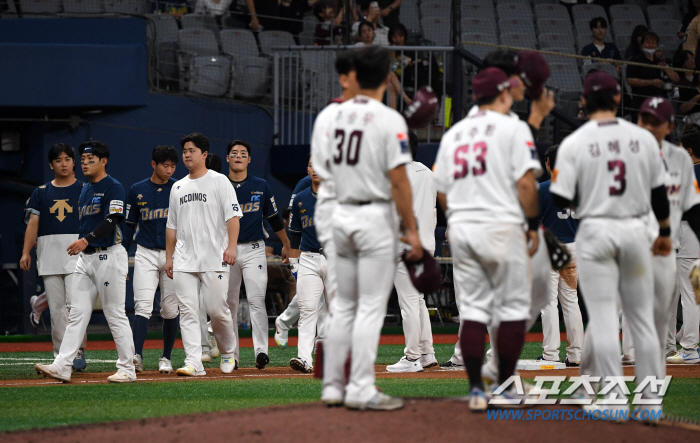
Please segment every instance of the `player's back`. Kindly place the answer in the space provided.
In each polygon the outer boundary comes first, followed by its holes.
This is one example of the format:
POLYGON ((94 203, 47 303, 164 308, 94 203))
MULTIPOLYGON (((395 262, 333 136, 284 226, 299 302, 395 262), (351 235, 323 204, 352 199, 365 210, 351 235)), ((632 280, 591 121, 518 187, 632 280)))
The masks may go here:
POLYGON ((330 159, 330 171, 336 186, 336 191, 339 203, 353 203, 377 201, 388 201, 392 200, 390 179, 388 172, 396 167, 411 162, 406 123, 399 113, 376 100, 363 96, 357 96, 336 107, 335 121, 330 125, 330 142, 335 146, 330 159))
POLYGON ((524 219, 516 188, 517 182, 531 169, 538 175, 541 168, 530 131, 526 124, 509 116, 489 110, 479 112, 460 121, 444 136, 440 146, 435 173, 435 178, 438 191, 446 194, 450 220, 456 221, 522 223, 524 219))
POLYGON ((421 163, 415 161, 406 165, 406 172, 411 186, 413 211, 417 221, 421 243, 425 249, 431 252, 435 250, 435 229, 437 221, 436 216, 436 190, 431 170, 421 163))
POLYGON ((582 220, 588 217, 617 218, 639 217, 645 215, 651 208, 651 190, 663 184, 664 169, 657 141, 649 131, 618 118, 613 120, 591 121, 582 126, 563 141, 559 149, 552 182, 551 192, 573 200, 577 192, 578 200, 576 212, 582 220))

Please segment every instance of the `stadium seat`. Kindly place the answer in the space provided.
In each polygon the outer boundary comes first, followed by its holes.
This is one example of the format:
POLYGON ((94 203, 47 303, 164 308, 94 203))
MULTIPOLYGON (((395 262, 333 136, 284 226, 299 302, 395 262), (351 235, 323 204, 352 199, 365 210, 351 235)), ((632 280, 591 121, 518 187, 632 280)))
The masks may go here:
POLYGON ((580 74, 575 64, 553 62, 549 62, 550 76, 548 83, 551 87, 558 89, 560 92, 569 93, 568 95, 573 96, 580 95, 582 91, 582 83, 580 74))
POLYGON ((319 23, 318 19, 313 15, 308 15, 304 17, 303 22, 303 31, 308 32, 306 31, 315 32, 317 24, 319 23))
POLYGON ((301 51, 302 76, 305 98, 310 110, 320 110, 327 104, 329 97, 335 96, 334 91, 334 87, 337 82, 337 77, 334 72, 335 52, 331 51, 305 50, 307 51, 301 51))
POLYGON ((62 8, 62 4, 61 0, 20 0, 19 4, 23 13, 27 14, 52 14, 56 13, 61 12, 62 8))
POLYGON ((508 2, 499 2, 496 7, 496 10, 499 20, 504 19, 509 19, 513 18, 518 19, 533 19, 533 14, 532 9, 529 3, 520 1, 518 2, 510 1, 508 2))
POLYGON ((569 14, 565 6, 558 4, 547 3, 543 4, 536 4, 534 7, 534 12, 535 18, 539 21, 543 19, 554 19, 567 21, 571 24, 571 19, 569 14))
POLYGON ((661 20, 661 19, 674 21, 680 23, 681 18, 677 8, 672 5, 649 5, 647 8, 647 14, 650 22, 654 20, 661 20))
POLYGON ((284 31, 263 31, 258 34, 261 52, 272 55, 274 52, 271 48, 282 46, 296 46, 296 43, 291 33, 284 31))
POLYGON ((631 20, 636 22, 639 24, 646 24, 646 18, 642 9, 642 8, 637 5, 621 4, 623 5, 613 5, 609 7, 610 17, 611 21, 615 22, 617 20, 631 20))
POLYGON ((104 0, 104 8, 105 12, 109 13, 132 14, 144 14, 150 10, 151 2, 143 0, 104 0))
POLYGON ((498 44, 498 39, 496 34, 471 32, 465 32, 461 34, 461 44, 469 51, 483 59, 487 53, 492 51, 496 48, 490 46, 474 45, 464 44, 469 41, 494 44, 498 44))
POLYGON ((421 24, 423 31, 423 35, 425 39, 435 45, 442 46, 450 45, 451 41, 450 33, 451 25, 449 18, 441 17, 425 17, 421 19, 421 24))
POLYGON ((589 23, 593 18, 597 17, 601 17, 605 18, 608 23, 610 23, 604 8, 600 5, 588 4, 578 4, 573 6, 572 7, 572 17, 574 22, 583 21, 589 23))
POLYGON ((417 2, 403 2, 399 10, 401 23, 406 27, 409 33, 415 36, 422 35, 420 20, 420 16, 418 8, 417 2))
POLYGON ((570 34, 573 41, 574 36, 572 33, 572 24, 570 20, 552 19, 537 19, 537 29, 539 34, 553 33, 560 34, 570 34))
POLYGON ((231 92, 237 96, 249 98, 259 96, 265 93, 270 75, 270 59, 260 56, 255 38, 251 30, 233 29, 221 31, 222 51, 226 54, 232 56, 232 75, 233 73, 231 92))
POLYGON ((195 28, 181 29, 178 34, 179 49, 178 54, 178 62, 180 70, 180 89, 200 94, 211 96, 222 96, 229 90, 231 67, 231 62, 229 56, 219 54, 218 44, 213 32, 207 29, 195 28))
POLYGON ((176 19, 171 14, 149 14, 147 31, 148 39, 152 43, 155 56, 156 74, 156 81, 165 80, 176 80, 178 77, 177 52, 178 38, 178 25, 176 19))
POLYGON ((220 31, 216 20, 213 16, 201 14, 192 14, 184 14, 181 18, 182 29, 206 29, 211 31, 215 37, 216 41, 220 43, 220 31))
POLYGON ((497 22, 490 20, 486 19, 466 17, 462 17, 461 22, 461 29, 462 33, 470 32, 471 33, 498 34, 497 22))
POLYGON ((533 21, 530 19, 520 19, 512 18, 510 19, 503 19, 499 20, 499 28, 501 31, 501 33, 508 32, 516 32, 524 34, 530 34, 534 37, 536 35, 533 21))
POLYGON ((558 33, 543 33, 538 35, 539 46, 541 49, 552 48, 568 48, 574 53, 576 52, 575 45, 574 36, 570 33, 566 34, 558 33))
POLYGON ((676 20, 666 19, 653 19, 649 21, 650 29, 659 34, 668 34, 677 33, 680 27, 680 22, 676 20))
POLYGON ((612 27, 614 32, 614 36, 620 35, 627 36, 627 37, 631 36, 635 27, 641 24, 646 26, 646 22, 642 23, 635 20, 618 19, 613 22, 612 27))
POLYGON ((509 33, 511 32, 501 34, 500 39, 501 45, 511 46, 519 48, 533 49, 537 49, 537 40, 534 34, 522 33, 509 33))
POLYGON ((439 1, 434 0, 432 1, 422 1, 420 5, 420 12, 422 17, 450 17, 451 13, 451 1, 447 0, 439 1))
POLYGON ((464 0, 461 5, 461 11, 462 17, 479 18, 496 21, 496 13, 492 2, 476 2, 473 0, 464 0))
POLYGON ((63 9, 65 13, 80 13, 99 14, 104 12, 104 7, 103 0, 63 0, 63 9))

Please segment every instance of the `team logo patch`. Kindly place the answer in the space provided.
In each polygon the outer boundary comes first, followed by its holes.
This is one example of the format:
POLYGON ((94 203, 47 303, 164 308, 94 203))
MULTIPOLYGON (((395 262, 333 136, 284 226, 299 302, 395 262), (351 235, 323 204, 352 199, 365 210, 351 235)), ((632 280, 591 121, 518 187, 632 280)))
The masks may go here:
POLYGON ((110 203, 109 209, 109 213, 112 214, 123 214, 124 212, 124 204, 122 201, 116 200, 112 200, 110 203))
POLYGON ((279 211, 277 209, 276 203, 274 197, 274 196, 270 198, 270 200, 272 204, 274 210, 275 212, 279 211))
POLYGON ((405 133, 399 133, 397 136, 398 139, 401 147, 401 152, 405 154, 410 152, 409 142, 409 138, 407 134, 405 133))
POLYGON ((138 194, 137 197, 137 199, 141 200, 143 197, 143 195, 142 194, 138 194))

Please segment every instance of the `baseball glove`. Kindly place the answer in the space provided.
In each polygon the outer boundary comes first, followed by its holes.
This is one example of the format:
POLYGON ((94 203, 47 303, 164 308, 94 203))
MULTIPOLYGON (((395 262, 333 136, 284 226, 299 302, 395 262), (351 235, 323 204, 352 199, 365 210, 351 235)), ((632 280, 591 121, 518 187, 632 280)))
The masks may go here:
POLYGON ((548 229, 545 228, 544 233, 545 242, 549 252, 552 269, 556 271, 561 270, 569 264, 571 260, 571 254, 567 247, 548 229))
POLYGON ((696 262, 696 263, 692 269, 690 275, 691 282, 694 290, 695 295, 696 303, 700 304, 700 262, 696 262))

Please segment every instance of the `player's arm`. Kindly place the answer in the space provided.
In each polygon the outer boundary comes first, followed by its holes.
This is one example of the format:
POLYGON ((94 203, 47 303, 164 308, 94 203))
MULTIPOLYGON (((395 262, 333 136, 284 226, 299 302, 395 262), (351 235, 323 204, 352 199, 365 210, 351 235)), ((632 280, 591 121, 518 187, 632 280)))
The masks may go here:
POLYGON ((31 264, 31 257, 30 253, 37 240, 39 221, 39 214, 31 213, 25 233, 24 243, 22 256, 20 260, 20 268, 24 271, 29 271, 31 264))
POLYGON ((389 173, 393 198, 398 212, 402 220, 402 225, 405 232, 405 241, 413 248, 406 255, 407 261, 417 261, 421 259, 423 252, 417 230, 417 226, 412 207, 412 197, 410 185, 405 169, 403 164, 390 170, 389 173))
POLYGON ((291 272, 296 280, 297 277, 299 257, 301 252, 300 249, 300 245, 302 237, 302 227, 299 214, 299 207, 296 197, 292 202, 292 207, 289 224, 289 234, 291 251, 290 252, 290 257, 288 261, 290 265, 291 272))
POLYGON ((236 261, 237 255, 237 241, 240 229, 240 222, 239 217, 234 216, 226 221, 226 224, 228 236, 228 246, 224 252, 223 258, 224 262, 230 265, 234 265, 236 261))
POLYGON ((651 201, 652 209, 659 224, 659 235, 653 244, 652 251, 655 255, 660 255, 665 256, 669 255, 672 249, 672 244, 670 238, 671 233, 669 216, 670 212, 670 207, 667 195, 665 184, 656 188, 652 189, 651 196, 651 201))
POLYGON ((134 188, 132 187, 129 192, 127 199, 124 236, 123 234, 122 243, 127 252, 128 252, 131 247, 134 235, 135 229, 140 213, 136 200, 134 188))
POLYGON ((538 235, 539 221, 539 210, 537 186, 535 176, 532 170, 528 170, 526 174, 517 181, 516 187, 519 201, 528 220, 528 226, 527 235, 529 246, 528 252, 531 257, 537 251, 539 239, 538 235))
POLYGON ((274 197, 271 189, 267 183, 265 185, 265 204, 263 208, 263 216, 267 219, 271 226, 273 231, 276 233, 283 245, 281 256, 283 263, 288 263, 288 259, 290 252, 290 242, 284 227, 284 223, 277 209, 274 197))
POLYGON ((166 259, 165 270, 169 278, 173 279, 173 255, 175 250, 177 238, 177 231, 169 227, 166 227, 166 259))
POLYGON ((94 230, 84 237, 77 240, 70 245, 67 250, 70 255, 76 255, 83 251, 88 245, 105 237, 115 230, 118 224, 124 216, 121 214, 109 214, 94 230))
POLYGON ((544 120, 551 112, 555 105, 554 96, 554 92, 544 88, 541 96, 537 100, 532 100, 531 107, 531 111, 529 116, 527 122, 531 130, 535 130, 532 135, 533 139, 536 139, 535 131, 539 130, 544 120))

